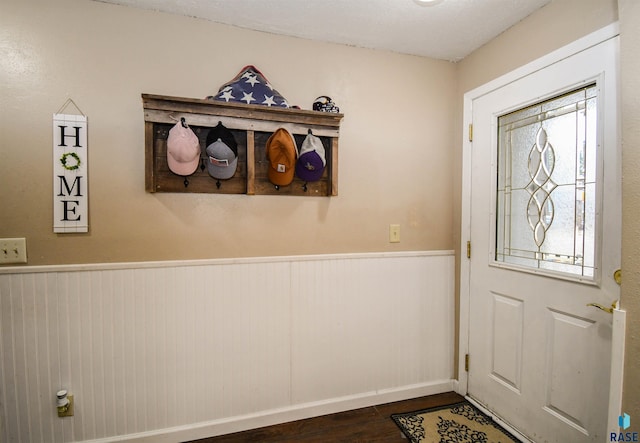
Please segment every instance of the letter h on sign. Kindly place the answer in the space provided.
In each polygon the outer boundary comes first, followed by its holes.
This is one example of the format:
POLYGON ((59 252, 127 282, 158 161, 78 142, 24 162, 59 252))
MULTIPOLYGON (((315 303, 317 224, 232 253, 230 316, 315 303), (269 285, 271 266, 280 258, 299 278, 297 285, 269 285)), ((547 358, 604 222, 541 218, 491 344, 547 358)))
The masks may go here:
POLYGON ((53 231, 57 233, 69 233, 88 232, 87 145, 87 117, 82 115, 53 114, 53 202, 54 210, 53 231))

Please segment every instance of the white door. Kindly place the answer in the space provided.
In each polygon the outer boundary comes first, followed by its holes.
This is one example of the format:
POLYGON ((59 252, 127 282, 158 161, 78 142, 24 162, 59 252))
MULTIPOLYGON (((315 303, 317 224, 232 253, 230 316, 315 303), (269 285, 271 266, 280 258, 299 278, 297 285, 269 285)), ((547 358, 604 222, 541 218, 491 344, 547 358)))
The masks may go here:
POLYGON ((618 299, 619 288, 612 276, 620 265, 620 166, 616 99, 618 41, 616 37, 531 73, 472 100, 473 128, 470 181, 469 346, 468 395, 535 442, 600 442, 606 439, 611 346, 612 314, 587 304, 596 303, 607 308, 618 299))

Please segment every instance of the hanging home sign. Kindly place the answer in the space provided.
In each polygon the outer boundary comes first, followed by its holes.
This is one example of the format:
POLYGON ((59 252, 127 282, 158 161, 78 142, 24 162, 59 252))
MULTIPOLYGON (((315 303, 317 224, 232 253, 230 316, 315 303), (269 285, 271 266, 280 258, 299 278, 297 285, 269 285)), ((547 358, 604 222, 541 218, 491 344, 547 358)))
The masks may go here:
MULTIPOLYGON (((87 156, 87 119, 85 115, 73 115, 57 113, 53 115, 53 204, 54 208, 53 233, 83 233, 88 232, 88 197, 87 156)), ((71 101, 69 99, 62 109, 71 101)))

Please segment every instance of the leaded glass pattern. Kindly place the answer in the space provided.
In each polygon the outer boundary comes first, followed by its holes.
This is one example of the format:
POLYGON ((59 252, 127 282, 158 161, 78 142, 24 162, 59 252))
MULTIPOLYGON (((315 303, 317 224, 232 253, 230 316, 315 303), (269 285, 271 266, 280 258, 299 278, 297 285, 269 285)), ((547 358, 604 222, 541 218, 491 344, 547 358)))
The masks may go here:
POLYGON ((498 152, 496 242, 495 261, 593 278, 595 267, 595 241, 597 149, 597 87, 592 85, 502 116, 498 118, 498 152))

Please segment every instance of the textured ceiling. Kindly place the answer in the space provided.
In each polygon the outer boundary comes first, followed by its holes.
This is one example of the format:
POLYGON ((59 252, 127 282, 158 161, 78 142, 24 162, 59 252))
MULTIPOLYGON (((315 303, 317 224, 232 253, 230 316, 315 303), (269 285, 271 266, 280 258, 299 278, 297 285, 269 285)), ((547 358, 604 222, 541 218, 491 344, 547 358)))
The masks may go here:
POLYGON ((414 0, 96 0, 106 2, 200 18, 244 28, 309 39, 391 51, 453 61, 458 61, 552 0, 442 0, 431 6, 421 6, 414 0))

